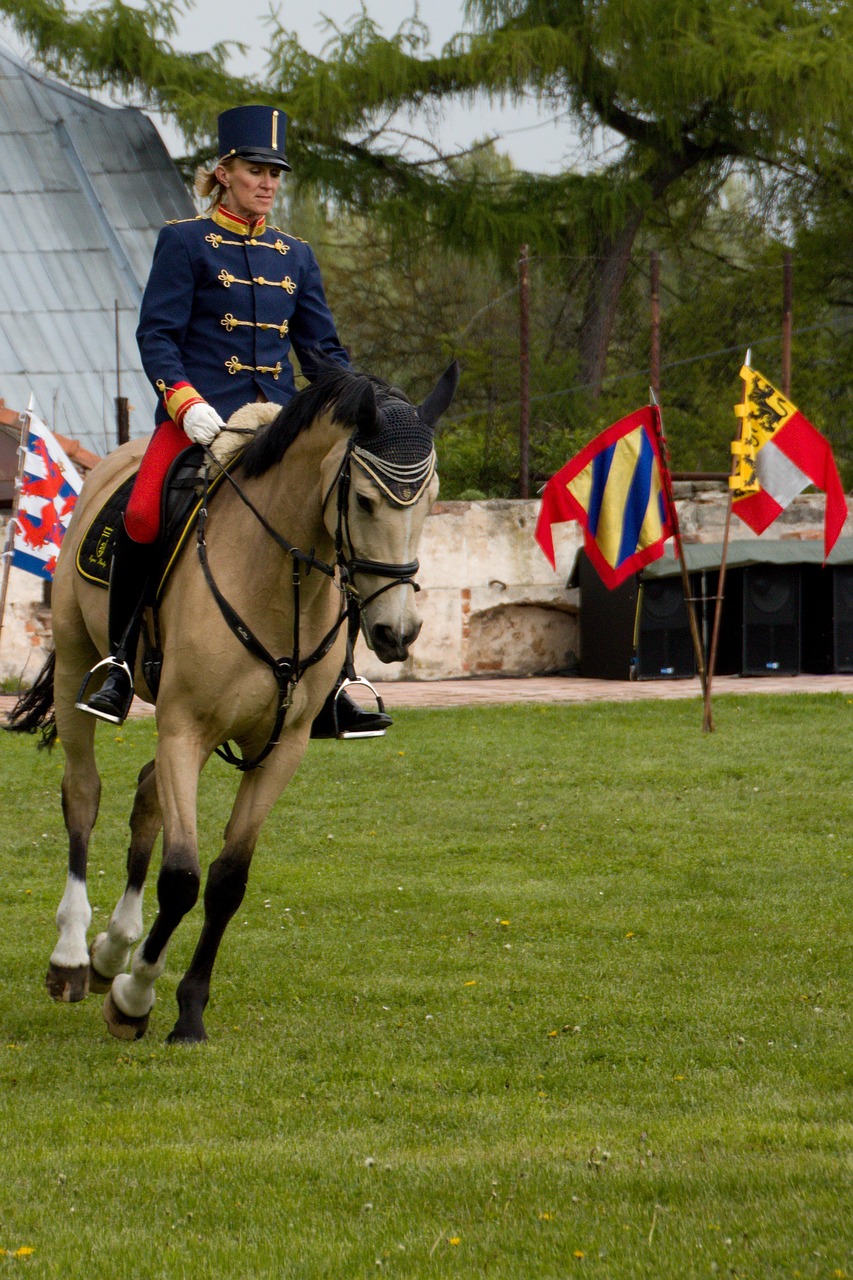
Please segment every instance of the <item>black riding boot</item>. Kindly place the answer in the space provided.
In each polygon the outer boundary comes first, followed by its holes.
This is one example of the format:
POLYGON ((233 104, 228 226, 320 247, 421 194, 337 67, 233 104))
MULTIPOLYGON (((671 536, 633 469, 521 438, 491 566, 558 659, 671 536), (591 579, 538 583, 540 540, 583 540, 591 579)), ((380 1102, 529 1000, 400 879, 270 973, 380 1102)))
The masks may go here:
POLYGON ((380 698, 378 701, 378 711, 366 711, 354 701, 341 686, 348 676, 343 671, 313 723, 311 731, 311 739, 374 737, 382 736, 393 721, 385 712, 380 698))
POLYGON ((128 714, 133 697, 133 675, 143 614, 153 565, 155 544, 142 544, 131 539, 122 524, 116 537, 110 573, 109 598, 109 632, 110 656, 94 668, 85 679, 75 707, 114 724, 121 724, 128 714), (107 672, 103 685, 95 692, 84 698, 86 687, 94 673, 106 665, 107 672))

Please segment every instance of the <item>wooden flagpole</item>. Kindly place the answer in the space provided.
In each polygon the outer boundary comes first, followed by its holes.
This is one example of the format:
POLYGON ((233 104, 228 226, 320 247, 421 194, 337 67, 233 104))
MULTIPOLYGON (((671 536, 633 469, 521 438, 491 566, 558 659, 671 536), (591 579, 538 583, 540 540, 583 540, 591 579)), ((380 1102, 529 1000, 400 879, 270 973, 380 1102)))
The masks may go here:
POLYGON ((6 544, 3 554, 3 564, 2 587, 0 587, 0 643, 2 639, 2 634, 15 533, 26 454, 26 447, 29 431, 29 424, 33 409, 33 396, 31 392, 27 409, 18 416, 21 426, 21 438, 19 444, 19 451, 18 465, 14 487, 13 499, 7 531, 6 544))
MULTIPOLYGON (((711 690, 715 668, 721 623, 730 529, 733 506, 734 489, 730 481, 727 505, 720 565, 708 666, 708 674, 705 689, 705 704, 703 728, 712 727, 711 690)), ((730 471, 730 479, 736 475, 739 468, 738 458, 733 453, 730 471)), ((737 424, 736 441, 742 441, 744 418, 739 416, 737 424)), ((743 365, 749 367, 751 363, 751 350, 747 349, 743 365)), ((746 387, 744 383, 742 403, 746 402, 746 387)))
POLYGON ((654 388, 650 388, 650 400, 653 424, 661 455, 663 486, 671 517, 677 557, 679 561, 683 593, 688 616, 688 620, 706 713, 706 719, 703 723, 703 731, 713 731, 713 721, 707 723, 708 708, 707 681, 703 646, 696 618, 689 576, 684 556, 679 520, 673 492, 669 464, 669 451, 663 431, 662 417, 654 388))

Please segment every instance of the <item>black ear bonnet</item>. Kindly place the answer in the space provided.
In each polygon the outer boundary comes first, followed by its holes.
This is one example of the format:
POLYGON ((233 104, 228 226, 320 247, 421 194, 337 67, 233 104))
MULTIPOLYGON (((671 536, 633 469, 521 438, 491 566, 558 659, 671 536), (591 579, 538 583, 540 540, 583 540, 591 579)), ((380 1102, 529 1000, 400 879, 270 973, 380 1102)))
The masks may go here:
POLYGON ((414 505, 432 478, 436 463, 432 425, 427 424, 414 406, 402 398, 390 397, 378 406, 375 427, 368 433, 358 432, 354 438, 353 459, 397 506, 414 505))

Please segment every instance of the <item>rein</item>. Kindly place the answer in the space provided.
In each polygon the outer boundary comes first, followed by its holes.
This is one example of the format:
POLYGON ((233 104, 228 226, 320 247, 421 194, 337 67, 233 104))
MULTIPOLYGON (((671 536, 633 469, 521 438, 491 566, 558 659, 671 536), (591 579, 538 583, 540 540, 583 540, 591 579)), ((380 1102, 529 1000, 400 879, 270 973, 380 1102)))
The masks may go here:
POLYGON ((330 565, 315 556, 313 549, 306 553, 291 543, 270 524, 230 473, 222 469, 229 483, 269 536, 292 559, 293 627, 292 654, 288 657, 274 658, 220 591, 210 568, 205 537, 208 509, 210 463, 219 464, 207 446, 203 446, 208 462, 203 474, 203 489, 197 528, 197 551, 204 577, 229 628, 253 656, 269 667, 276 681, 278 698, 275 722, 268 741, 260 753, 250 760, 238 757, 227 742, 216 748, 216 754, 244 773, 259 766, 278 743, 295 687, 305 672, 329 653, 345 620, 349 617, 346 664, 348 676, 352 673, 352 643, 363 607, 394 586, 408 584, 416 591, 421 590, 412 575, 418 571, 419 561, 398 565, 345 555, 344 541, 351 547, 348 512, 348 502, 353 441, 350 437, 342 463, 322 503, 323 511, 336 485, 338 492, 335 544, 335 565, 330 565), (303 659, 300 653, 300 592, 303 569, 306 576, 313 568, 333 580, 338 572, 343 604, 339 616, 312 654, 303 659), (391 580, 365 598, 361 598, 352 580, 357 572, 386 577, 391 580))

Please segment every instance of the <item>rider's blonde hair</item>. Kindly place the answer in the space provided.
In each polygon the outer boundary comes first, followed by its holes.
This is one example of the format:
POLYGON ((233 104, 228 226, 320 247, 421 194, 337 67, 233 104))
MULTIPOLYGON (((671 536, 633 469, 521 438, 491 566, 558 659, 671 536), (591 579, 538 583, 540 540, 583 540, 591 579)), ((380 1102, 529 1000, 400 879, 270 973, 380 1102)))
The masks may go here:
POLYGON ((219 207, 228 189, 217 178, 215 171, 220 165, 227 170, 233 165, 234 157, 230 156, 218 162, 214 168, 209 170, 200 165, 196 172, 194 183, 195 190, 201 198, 208 200, 207 212, 213 212, 219 207))

